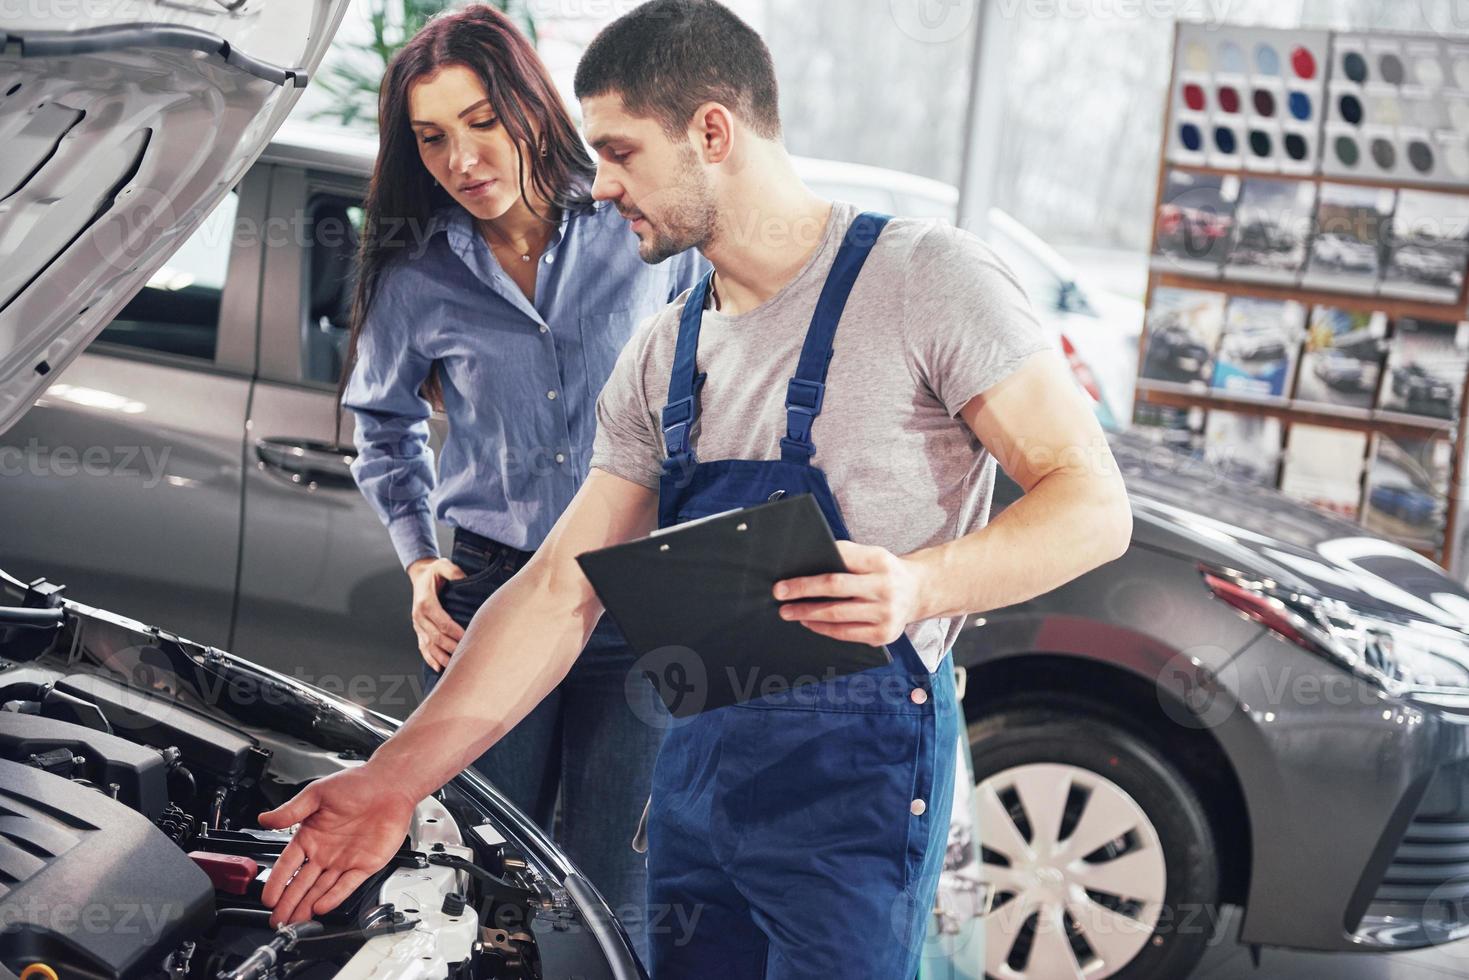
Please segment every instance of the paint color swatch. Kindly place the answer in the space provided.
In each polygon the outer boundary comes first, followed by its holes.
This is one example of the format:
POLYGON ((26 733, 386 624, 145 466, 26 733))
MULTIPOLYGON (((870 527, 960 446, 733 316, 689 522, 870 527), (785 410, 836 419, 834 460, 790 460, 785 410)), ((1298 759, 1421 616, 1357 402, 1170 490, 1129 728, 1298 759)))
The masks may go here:
POLYGON ((1430 36, 1412 35, 1341 33, 1332 35, 1331 73, 1326 96, 1322 167, 1323 174, 1427 185, 1469 186, 1469 47, 1430 36))
POLYGON ((1168 159, 1175 163, 1259 172, 1307 175, 1318 172, 1321 154, 1320 138, 1330 37, 1326 32, 1239 28, 1187 23, 1180 25, 1173 99, 1173 122, 1168 140, 1168 159))

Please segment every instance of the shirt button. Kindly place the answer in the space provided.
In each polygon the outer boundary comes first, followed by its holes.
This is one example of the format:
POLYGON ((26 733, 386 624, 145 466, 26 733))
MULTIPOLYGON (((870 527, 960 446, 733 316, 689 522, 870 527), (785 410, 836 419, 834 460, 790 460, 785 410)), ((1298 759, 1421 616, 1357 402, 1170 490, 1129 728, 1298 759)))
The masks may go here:
POLYGON ((540 333, 548 333, 549 329, 548 325, 542 324, 538 328, 540 333))
POLYGON ((546 264, 554 264, 554 255, 546 255, 544 260, 546 264))
POLYGON ((564 454, 558 453, 555 456, 555 461, 559 464, 565 463, 565 458, 564 454))
POLYGON ((926 804, 924 800, 920 799, 915 799, 910 806, 910 812, 915 816, 922 816, 926 811, 926 804))
POLYGON ((551 400, 555 400, 558 396, 558 392, 554 390, 550 390, 547 394, 547 398, 551 400))
POLYGON ((914 688, 910 694, 910 700, 917 705, 922 705, 926 703, 928 699, 928 694, 926 690, 922 688, 914 688))

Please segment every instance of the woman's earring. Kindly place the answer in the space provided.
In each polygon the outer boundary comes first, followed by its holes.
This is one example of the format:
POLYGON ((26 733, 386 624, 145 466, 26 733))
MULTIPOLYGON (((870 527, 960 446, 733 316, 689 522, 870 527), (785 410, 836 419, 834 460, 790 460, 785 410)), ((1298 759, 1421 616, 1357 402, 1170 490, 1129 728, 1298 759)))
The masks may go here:
POLYGON ((539 155, 543 158, 548 157, 549 147, 546 137, 542 135, 539 142, 539 155))

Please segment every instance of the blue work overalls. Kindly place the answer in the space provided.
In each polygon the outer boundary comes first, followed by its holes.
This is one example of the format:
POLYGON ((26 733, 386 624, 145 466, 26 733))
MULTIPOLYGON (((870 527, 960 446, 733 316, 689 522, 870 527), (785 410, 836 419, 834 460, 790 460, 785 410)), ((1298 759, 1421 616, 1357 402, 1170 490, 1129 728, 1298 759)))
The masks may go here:
MULTIPOLYGON (((849 980, 906 980, 914 976, 942 865, 953 786, 958 719, 951 664, 947 657, 931 675, 905 635, 890 645, 891 664, 707 712, 670 727, 655 767, 648 830, 651 969, 655 980, 738 978, 849 980)), ((852 286, 887 217, 863 213, 846 235, 818 303, 787 398, 788 427, 780 460, 696 461, 689 436, 698 414, 696 351, 710 277, 695 286, 683 309, 663 429, 668 454, 660 487, 660 527, 804 492, 818 501, 837 539, 850 537, 824 473, 812 465, 812 426, 820 413, 833 338, 852 286)))

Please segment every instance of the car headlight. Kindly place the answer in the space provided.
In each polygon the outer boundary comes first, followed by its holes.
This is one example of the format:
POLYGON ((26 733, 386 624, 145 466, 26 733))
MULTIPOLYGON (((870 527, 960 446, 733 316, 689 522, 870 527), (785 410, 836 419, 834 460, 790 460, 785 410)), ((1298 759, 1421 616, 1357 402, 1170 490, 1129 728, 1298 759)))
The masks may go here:
POLYGON ((1204 567, 1204 579, 1216 596, 1291 642, 1323 656, 1394 696, 1416 691, 1469 692, 1469 637, 1463 632, 1421 620, 1356 607, 1340 600, 1280 586, 1270 580, 1253 579, 1237 572, 1204 567))

